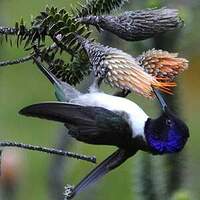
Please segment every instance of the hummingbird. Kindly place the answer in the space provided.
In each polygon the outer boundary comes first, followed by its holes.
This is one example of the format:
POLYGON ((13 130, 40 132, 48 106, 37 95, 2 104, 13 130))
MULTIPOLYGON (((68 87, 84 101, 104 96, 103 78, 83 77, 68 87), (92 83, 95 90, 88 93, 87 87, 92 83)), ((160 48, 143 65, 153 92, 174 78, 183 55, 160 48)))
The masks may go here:
POLYGON ((178 152, 183 149, 189 136, 189 130, 186 124, 180 119, 172 113, 164 100, 158 90, 154 89, 155 94, 158 99, 162 109, 161 115, 155 119, 150 118, 137 104, 125 98, 113 96, 102 92, 92 92, 83 94, 71 86, 66 83, 64 85, 60 80, 56 83, 53 76, 49 76, 48 70, 43 68, 48 77, 57 88, 56 92, 57 98, 66 102, 47 102, 31 105, 20 110, 19 113, 23 115, 42 118, 55 121, 62 122, 69 130, 67 133, 79 141, 89 144, 98 145, 109 145, 116 146, 118 149, 101 163, 85 177, 75 187, 67 188, 66 193, 66 198, 69 199, 73 197, 85 188, 106 174, 119 166, 129 158, 135 155, 140 150, 150 153, 154 155, 159 155, 178 152))

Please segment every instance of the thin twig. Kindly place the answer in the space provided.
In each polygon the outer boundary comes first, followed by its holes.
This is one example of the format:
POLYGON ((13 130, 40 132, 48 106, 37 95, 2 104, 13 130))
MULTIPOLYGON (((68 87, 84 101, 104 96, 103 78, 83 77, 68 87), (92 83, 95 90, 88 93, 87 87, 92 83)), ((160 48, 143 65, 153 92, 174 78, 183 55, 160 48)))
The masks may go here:
MULTIPOLYGON (((30 60, 32 60, 33 56, 35 56, 35 54, 30 54, 32 55, 28 55, 24 57, 13 60, 9 60, 3 61, 0 62, 0 67, 11 65, 22 63, 26 62, 30 60)), ((47 52, 50 52, 55 49, 59 47, 54 43, 52 45, 47 48, 47 52)))
POLYGON ((15 28, 8 27, 0 26, 0 34, 13 35, 15 35, 16 34, 18 30, 15 28))
POLYGON ((22 63, 26 62, 32 59, 32 55, 29 55, 27 56, 13 60, 9 60, 0 62, 0 67, 11 65, 22 63))
POLYGON ((44 147, 40 146, 36 146, 28 144, 19 143, 6 141, 2 141, 4 142, 0 142, 0 147, 16 147, 30 150, 43 152, 46 153, 59 155, 63 156, 70 157, 86 161, 94 163, 96 163, 96 158, 93 156, 88 156, 72 152, 65 151, 57 149, 44 147))

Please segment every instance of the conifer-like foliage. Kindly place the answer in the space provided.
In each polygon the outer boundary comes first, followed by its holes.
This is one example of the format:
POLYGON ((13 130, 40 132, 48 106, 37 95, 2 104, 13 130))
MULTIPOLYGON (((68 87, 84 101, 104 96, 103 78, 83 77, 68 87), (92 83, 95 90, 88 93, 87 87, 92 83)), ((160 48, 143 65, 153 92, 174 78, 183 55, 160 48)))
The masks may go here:
POLYGON ((76 8, 77 13, 77 17, 84 17, 90 15, 95 15, 108 14, 113 10, 121 6, 126 2, 129 0, 126 0, 93 0, 88 0, 86 3, 86 5, 81 5, 80 3, 80 9, 78 8, 76 8))
MULTIPOLYGON (((28 61, 35 57, 46 63, 51 71, 56 75, 56 77, 73 85, 75 85, 81 81, 90 71, 90 66, 89 59, 84 49, 77 36, 81 36, 81 38, 92 41, 91 34, 92 31, 89 21, 83 21, 84 17, 100 16, 104 14, 110 14, 113 10, 118 8, 124 4, 127 0, 87 0, 87 1, 79 4, 69 12, 64 9, 59 9, 55 7, 48 7, 32 20, 29 26, 25 25, 23 18, 13 26, 15 27, 0 27, 0 40, 2 45, 4 41, 11 43, 11 46, 16 44, 19 48, 23 48, 27 54, 24 58, 20 58, 13 61, 4 61, 0 62, 0 66, 4 66, 28 61), (69 54, 71 58, 70 62, 66 62, 63 58, 65 56, 60 56, 61 53, 69 54), (51 45, 49 45, 49 40, 51 41, 51 45)), ((130 33, 127 34, 117 26, 111 24, 110 32, 115 33, 123 32, 122 39, 133 40, 139 40, 148 38, 158 34, 159 26, 162 26, 162 30, 166 31, 170 31, 183 25, 183 22, 178 15, 178 11, 167 9, 166 12, 162 10, 160 17, 152 16, 149 20, 149 9, 141 13, 142 21, 137 21, 140 17, 137 10, 137 18, 134 22, 132 18, 126 17, 128 27, 129 23, 129 20, 131 20, 133 32, 134 33, 132 38, 130 38, 130 33), (151 20, 158 19, 162 22, 153 28, 145 24, 145 18, 148 18, 147 23, 152 22, 151 20), (145 35, 145 37, 141 37, 142 31, 145 35)), ((95 24, 90 24, 102 29, 108 30, 106 26, 98 24, 98 20, 95 24)), ((108 16, 108 20, 114 18, 119 24, 122 17, 113 16, 108 16)), ((159 9, 158 12, 152 11, 153 14, 159 15, 159 9)), ((132 11, 132 16, 134 15, 134 11, 132 11)))

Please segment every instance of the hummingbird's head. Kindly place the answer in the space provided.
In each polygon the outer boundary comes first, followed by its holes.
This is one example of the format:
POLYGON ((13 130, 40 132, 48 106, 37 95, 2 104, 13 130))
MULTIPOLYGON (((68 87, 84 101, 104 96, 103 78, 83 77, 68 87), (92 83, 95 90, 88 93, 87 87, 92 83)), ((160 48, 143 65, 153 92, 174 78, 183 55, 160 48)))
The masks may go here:
POLYGON ((150 151, 154 154, 158 154, 173 153, 178 152, 182 150, 189 136, 189 130, 186 124, 167 109, 166 110, 166 111, 162 113, 162 115, 156 119, 148 119, 145 125, 145 135, 147 144, 149 147, 150 151))
POLYGON ((164 100, 160 94, 157 90, 154 90, 155 94, 159 101, 163 111, 160 117, 159 117, 155 119, 148 119, 145 124, 145 129, 144 131, 146 139, 147 144, 150 150, 153 154, 158 154, 173 153, 181 151, 185 145, 189 136, 189 130, 186 124, 180 119, 171 112, 168 107, 164 100))

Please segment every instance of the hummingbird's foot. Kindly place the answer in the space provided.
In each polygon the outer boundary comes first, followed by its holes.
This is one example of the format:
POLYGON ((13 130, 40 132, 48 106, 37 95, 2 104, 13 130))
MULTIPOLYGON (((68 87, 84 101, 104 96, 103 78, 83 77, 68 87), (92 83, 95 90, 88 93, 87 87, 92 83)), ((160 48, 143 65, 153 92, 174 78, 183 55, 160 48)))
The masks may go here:
POLYGON ((125 97, 128 96, 129 92, 130 93, 132 92, 129 90, 122 90, 120 91, 119 91, 113 94, 115 96, 121 97, 125 97))
POLYGON ((74 193, 73 194, 74 186, 68 184, 65 186, 64 197, 65 197, 64 200, 68 200, 72 198, 74 193))

